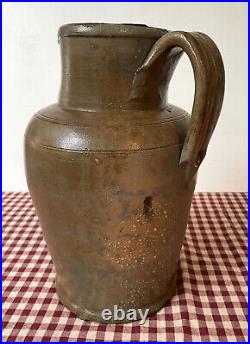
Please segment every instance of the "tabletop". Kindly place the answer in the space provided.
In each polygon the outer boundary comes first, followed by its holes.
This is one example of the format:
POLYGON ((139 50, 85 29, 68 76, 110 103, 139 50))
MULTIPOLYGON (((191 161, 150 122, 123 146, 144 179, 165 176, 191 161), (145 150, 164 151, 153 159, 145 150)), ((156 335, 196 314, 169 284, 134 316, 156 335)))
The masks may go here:
POLYGON ((236 341, 247 341, 247 276, 247 193, 195 193, 193 199, 186 235, 178 266, 178 287, 175 296, 156 314, 149 317, 143 326, 137 322, 126 324, 100 324, 79 319, 59 302, 55 289, 55 273, 52 262, 42 235, 42 231, 29 194, 24 192, 3 192, 3 332, 3 341, 48 342, 111 341, 236 341))

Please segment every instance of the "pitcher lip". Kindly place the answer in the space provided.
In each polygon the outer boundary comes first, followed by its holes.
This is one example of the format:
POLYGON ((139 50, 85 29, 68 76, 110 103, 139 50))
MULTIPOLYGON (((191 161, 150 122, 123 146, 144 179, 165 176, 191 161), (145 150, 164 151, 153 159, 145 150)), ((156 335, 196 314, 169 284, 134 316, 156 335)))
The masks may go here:
POLYGON ((155 38, 159 38, 163 35, 168 32, 168 30, 154 27, 151 27, 144 24, 128 24, 104 23, 72 23, 63 25, 59 28, 58 35, 59 39, 63 37, 81 36, 100 37, 128 37, 155 38))

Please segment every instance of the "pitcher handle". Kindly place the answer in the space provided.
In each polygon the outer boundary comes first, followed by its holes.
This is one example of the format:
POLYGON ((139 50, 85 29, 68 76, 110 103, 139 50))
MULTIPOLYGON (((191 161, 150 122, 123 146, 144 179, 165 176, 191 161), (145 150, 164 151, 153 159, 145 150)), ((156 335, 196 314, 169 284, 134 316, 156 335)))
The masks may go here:
POLYGON ((224 95, 225 77, 223 62, 221 55, 217 47, 211 38, 204 34, 199 32, 195 32, 189 33, 181 31, 173 31, 164 35, 154 44, 142 66, 140 67, 140 71, 149 68, 156 59, 165 52, 177 47, 186 52, 191 62, 193 68, 195 81, 195 93, 190 122, 182 150, 179 162, 180 166, 185 167, 185 175, 188 181, 195 175, 199 167, 205 156, 208 144, 218 119, 221 109, 224 95))

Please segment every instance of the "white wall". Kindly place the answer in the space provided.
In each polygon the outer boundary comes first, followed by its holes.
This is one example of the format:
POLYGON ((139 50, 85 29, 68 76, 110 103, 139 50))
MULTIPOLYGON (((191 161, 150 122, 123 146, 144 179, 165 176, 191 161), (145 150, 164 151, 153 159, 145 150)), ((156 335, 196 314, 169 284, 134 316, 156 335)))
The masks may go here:
MULTIPOLYGON (((23 134, 29 120, 35 111, 56 101, 59 89, 60 77, 60 60, 59 47, 57 43, 57 30, 60 25, 72 22, 102 22, 141 23, 173 30, 200 31, 205 32, 213 38, 219 47, 224 59, 226 74, 226 91, 224 104, 220 119, 208 150, 207 155, 200 169, 196 191, 247 191, 247 4, 241 3, 69 3, 30 3, 3 3, 3 157, 3 190, 27 190, 23 164, 23 134)), ((193 74, 188 58, 184 56, 178 67, 172 82, 169 97, 169 101, 190 111, 192 104, 194 89, 193 74)))

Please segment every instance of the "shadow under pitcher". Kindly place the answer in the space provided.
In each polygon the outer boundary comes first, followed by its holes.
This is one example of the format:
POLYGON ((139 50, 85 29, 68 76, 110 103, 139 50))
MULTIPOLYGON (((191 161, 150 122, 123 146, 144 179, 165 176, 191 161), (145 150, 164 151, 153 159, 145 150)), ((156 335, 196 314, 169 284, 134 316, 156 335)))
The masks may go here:
POLYGON ((31 120, 25 134, 25 161, 28 186, 56 272, 56 289, 61 302, 80 318, 101 322, 121 322, 112 316, 109 321, 102 318, 103 309, 114 309, 114 304, 126 311, 133 309, 149 310, 149 314, 155 313, 174 295, 176 286, 176 269, 183 241, 198 169, 206 153, 207 147, 221 110, 224 92, 224 68, 220 53, 214 42, 206 35, 199 32, 169 31, 144 25, 124 24, 67 24, 60 28, 58 36, 61 48, 62 64, 62 81, 58 103, 39 110, 31 120), (167 102, 168 87, 176 66, 184 51, 188 56, 193 67, 195 82, 195 93, 191 117, 186 111, 167 102))

